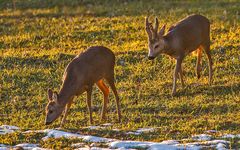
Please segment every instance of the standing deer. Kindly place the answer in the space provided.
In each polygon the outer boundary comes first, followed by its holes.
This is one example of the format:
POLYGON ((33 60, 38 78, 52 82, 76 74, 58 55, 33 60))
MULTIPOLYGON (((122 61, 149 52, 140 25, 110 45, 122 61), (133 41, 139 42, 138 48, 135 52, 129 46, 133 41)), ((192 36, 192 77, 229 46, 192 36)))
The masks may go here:
POLYGON ((113 52, 109 49, 105 47, 101 46, 97 46, 95 47, 91 47, 87 49, 87 50, 76 57, 69 63, 64 73, 63 79, 63 83, 59 93, 53 92, 50 88, 48 91, 48 98, 49 102, 46 108, 46 117, 45 124, 47 125, 51 123, 57 119, 62 113, 65 110, 63 118, 61 122, 61 127, 65 123, 68 111, 72 103, 74 97, 79 95, 86 91, 87 93, 87 104, 89 112, 90 119, 90 123, 93 123, 92 115, 91 102, 91 97, 93 85, 96 83, 98 87, 102 92, 104 96, 101 118, 102 120, 106 120, 106 110, 108 101, 109 92, 109 88, 105 84, 103 80, 104 78, 108 82, 114 94, 116 101, 118 117, 119 123, 121 120, 121 115, 120 111, 119 98, 114 82, 114 74, 115 56, 113 52))
POLYGON ((210 24, 209 20, 205 17, 201 15, 191 15, 180 21, 175 25, 171 27, 166 35, 164 35, 165 31, 165 25, 161 28, 159 32, 158 31, 159 23, 156 17, 154 29, 152 25, 148 20, 148 17, 146 17, 146 31, 148 35, 148 44, 149 48, 148 59, 152 60, 159 54, 166 54, 176 59, 176 63, 175 70, 173 74, 173 82, 172 95, 174 96, 176 93, 176 85, 178 74, 180 78, 182 86, 184 87, 184 83, 182 69, 181 65, 183 60, 185 56, 194 51, 197 50, 197 63, 196 67, 197 77, 200 78, 201 66, 201 62, 202 50, 204 50, 207 56, 209 64, 209 83, 211 86, 212 80, 212 59, 210 53, 210 24))

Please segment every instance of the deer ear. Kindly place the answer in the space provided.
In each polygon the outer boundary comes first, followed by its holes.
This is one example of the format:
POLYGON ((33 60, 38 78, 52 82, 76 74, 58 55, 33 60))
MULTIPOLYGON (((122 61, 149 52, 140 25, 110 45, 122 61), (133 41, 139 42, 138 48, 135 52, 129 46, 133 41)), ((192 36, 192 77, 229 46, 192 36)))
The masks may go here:
POLYGON ((51 101, 52 101, 53 93, 54 92, 50 89, 48 89, 48 100, 51 101))
POLYGON ((53 92, 52 99, 55 103, 59 103, 58 102, 57 99, 58 101, 58 96, 57 92, 53 92))
POLYGON ((166 25, 163 25, 163 26, 160 30, 158 34, 160 35, 158 36, 163 36, 165 32, 165 29, 166 25))

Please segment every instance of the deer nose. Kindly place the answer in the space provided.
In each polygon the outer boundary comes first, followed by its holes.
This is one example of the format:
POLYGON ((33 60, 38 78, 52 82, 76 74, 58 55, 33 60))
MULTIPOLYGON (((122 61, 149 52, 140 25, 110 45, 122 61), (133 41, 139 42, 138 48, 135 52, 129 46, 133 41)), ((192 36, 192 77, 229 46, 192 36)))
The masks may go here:
POLYGON ((156 57, 151 56, 148 57, 149 60, 152 60, 156 57))
POLYGON ((45 125, 47 125, 51 124, 51 122, 45 122, 45 125))

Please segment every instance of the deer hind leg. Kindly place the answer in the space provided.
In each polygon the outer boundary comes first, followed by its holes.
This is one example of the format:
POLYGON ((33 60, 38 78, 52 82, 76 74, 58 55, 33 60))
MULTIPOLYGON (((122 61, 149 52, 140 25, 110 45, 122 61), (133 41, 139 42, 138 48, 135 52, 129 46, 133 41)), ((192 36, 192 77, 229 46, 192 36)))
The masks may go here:
POLYGON ((200 46, 197 50, 197 59, 196 70, 197 78, 199 79, 201 75, 200 74, 201 70, 202 71, 201 63, 202 57, 202 47, 200 46))
POLYGON ((212 83, 213 70, 212 67, 213 63, 210 52, 210 42, 206 42, 208 43, 202 45, 202 47, 204 50, 206 54, 208 59, 209 69, 209 85, 213 84, 212 83))
POLYGON ((116 102, 118 117, 118 121, 121 122, 121 114, 119 101, 119 97, 115 86, 114 79, 114 72, 113 70, 107 78, 106 76, 106 79, 109 84, 109 85, 111 88, 114 94, 116 102))
POLYGON ((67 105, 66 105, 64 113, 60 126, 62 128, 64 125, 66 121, 66 118, 68 114, 68 112, 70 108, 73 101, 73 98, 71 98, 71 99, 67 105))
POLYGON ((102 79, 100 80, 96 83, 98 87, 102 92, 104 96, 103 106, 102 109, 101 120, 105 120, 106 118, 107 104, 109 102, 108 98, 109 94, 109 89, 105 84, 102 79))
POLYGON ((176 88, 177 78, 179 73, 181 69, 181 65, 182 63, 183 57, 179 57, 181 58, 178 58, 176 63, 175 70, 173 76, 173 85, 172 92, 172 96, 175 96, 176 94, 176 88))
POLYGON ((185 86, 185 84, 183 79, 183 75, 182 66, 181 66, 179 71, 179 75, 183 89, 185 86))
POLYGON ((91 101, 92 89, 92 85, 88 87, 87 92, 87 105, 89 113, 90 124, 93 124, 92 114, 91 101))

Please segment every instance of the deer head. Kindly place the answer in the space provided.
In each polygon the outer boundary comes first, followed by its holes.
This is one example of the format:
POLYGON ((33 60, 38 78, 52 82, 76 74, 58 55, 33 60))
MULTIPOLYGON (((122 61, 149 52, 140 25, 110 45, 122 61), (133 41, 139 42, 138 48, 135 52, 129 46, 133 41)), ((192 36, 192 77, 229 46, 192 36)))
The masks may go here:
POLYGON ((53 92, 50 88, 48 91, 48 98, 49 102, 46 107, 46 115, 45 124, 48 125, 52 123, 54 121, 60 116, 64 109, 64 106, 60 105, 58 101, 58 96, 57 92, 53 92))
POLYGON ((151 61, 153 59, 164 50, 165 45, 165 41, 164 41, 163 37, 165 30, 165 25, 161 28, 159 32, 158 31, 159 23, 157 18, 155 18, 155 25, 153 28, 152 23, 149 23, 148 18, 147 16, 146 18, 146 22, 145 27, 146 25, 146 31, 148 35, 148 44, 149 50, 148 57, 151 61))

